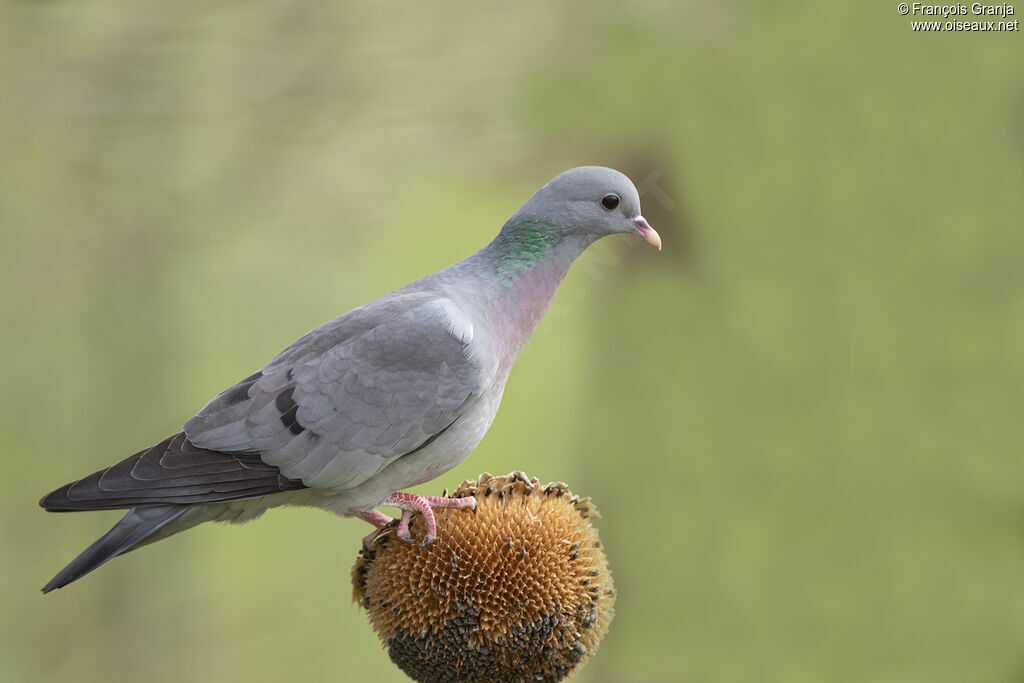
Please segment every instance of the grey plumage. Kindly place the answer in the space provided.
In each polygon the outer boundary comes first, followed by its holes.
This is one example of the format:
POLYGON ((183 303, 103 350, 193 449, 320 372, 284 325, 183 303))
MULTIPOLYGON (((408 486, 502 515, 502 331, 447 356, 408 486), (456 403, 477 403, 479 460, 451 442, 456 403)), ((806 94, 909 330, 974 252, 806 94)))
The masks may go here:
POLYGON ((308 487, 345 489, 362 483, 399 457, 412 451, 457 419, 472 399, 484 391, 481 368, 467 352, 468 336, 453 325, 454 305, 443 293, 423 284, 415 291, 400 291, 357 309, 305 335, 267 365, 248 390, 248 399, 239 402, 227 392, 213 400, 185 424, 184 431, 197 446, 218 450, 259 452, 263 462, 278 467, 284 476, 303 481, 308 487))
POLYGON ((609 233, 633 233, 660 247, 660 238, 642 219, 636 190, 625 176, 608 168, 584 167, 561 174, 536 193, 488 246, 470 257, 345 314, 304 335, 256 373, 218 395, 185 424, 182 432, 113 466, 65 486, 44 497, 40 504, 52 511, 131 508, 125 518, 53 579, 43 592, 65 585, 140 542, 161 538, 208 520, 245 521, 278 504, 314 505, 344 516, 362 515, 402 488, 428 481, 453 467, 475 448, 494 419, 512 363, 541 318, 573 260, 592 242, 609 233))

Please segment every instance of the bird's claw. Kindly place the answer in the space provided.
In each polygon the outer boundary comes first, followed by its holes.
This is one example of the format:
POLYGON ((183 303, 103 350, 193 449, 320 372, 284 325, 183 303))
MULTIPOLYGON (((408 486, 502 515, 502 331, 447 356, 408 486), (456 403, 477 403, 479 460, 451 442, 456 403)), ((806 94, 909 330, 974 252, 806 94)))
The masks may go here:
POLYGON ((398 536, 403 542, 420 547, 427 547, 435 540, 435 536, 431 532, 432 523, 436 523, 433 518, 432 511, 428 508, 423 512, 428 528, 428 532, 423 542, 416 542, 411 533, 410 524, 413 512, 411 509, 404 509, 398 527, 398 536), (427 519, 427 514, 431 515, 427 519))
POLYGON ((422 542, 417 542, 414 538, 410 537, 405 537, 399 536, 400 540, 408 544, 417 546, 423 548, 429 547, 436 539, 426 539, 422 542))
MULTIPOLYGON (((402 510, 402 514, 398 524, 397 537, 404 542, 422 547, 430 546, 437 538, 436 519, 432 508, 436 507, 440 508, 457 509, 465 508, 476 509, 476 499, 470 496, 459 498, 433 497, 396 492, 386 498, 380 505, 392 505, 402 510), (412 537, 410 525, 414 511, 420 513, 426 526, 426 533, 422 542, 418 542, 412 537)), ((359 513, 362 518, 378 526, 382 520, 392 521, 387 516, 376 511, 359 513)))

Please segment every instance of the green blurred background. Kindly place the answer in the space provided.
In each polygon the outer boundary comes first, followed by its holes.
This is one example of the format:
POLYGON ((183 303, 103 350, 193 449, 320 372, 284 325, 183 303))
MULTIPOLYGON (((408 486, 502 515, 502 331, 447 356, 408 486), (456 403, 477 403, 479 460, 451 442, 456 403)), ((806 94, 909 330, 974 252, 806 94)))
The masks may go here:
POLYGON ((593 162, 622 168, 642 187, 647 216, 664 237, 662 254, 626 238, 604 240, 581 258, 515 369, 494 428, 465 464, 419 490, 435 494, 481 472, 520 469, 593 497, 604 514, 599 523, 620 592, 611 633, 579 681, 1021 681, 1024 677, 1024 266, 1024 52, 1020 33, 916 34, 891 2, 824 5, 816 2, 484 3, 147 2, 8 2, 0 6, 0 168, 4 405, 0 418, 6 474, 0 481, 0 681, 403 681, 350 599, 349 570, 366 525, 310 510, 276 510, 251 526, 203 527, 112 562, 79 583, 44 598, 38 591, 47 579, 115 521, 117 513, 53 516, 35 507, 40 494, 170 435, 209 398, 319 323, 473 252, 543 183, 565 168, 593 162))

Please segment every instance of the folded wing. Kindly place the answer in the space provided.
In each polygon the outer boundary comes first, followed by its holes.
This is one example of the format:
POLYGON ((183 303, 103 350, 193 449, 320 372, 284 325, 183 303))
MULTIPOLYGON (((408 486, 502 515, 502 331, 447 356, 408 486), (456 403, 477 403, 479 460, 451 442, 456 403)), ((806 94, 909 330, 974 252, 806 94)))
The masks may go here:
POLYGON ((259 372, 215 398, 185 425, 185 434, 197 446, 218 451, 257 454, 262 463, 278 468, 284 477, 314 487, 348 488, 364 482, 399 457, 425 445, 454 424, 480 392, 482 370, 473 353, 473 326, 450 300, 422 292, 397 293, 350 312, 303 336, 259 372))

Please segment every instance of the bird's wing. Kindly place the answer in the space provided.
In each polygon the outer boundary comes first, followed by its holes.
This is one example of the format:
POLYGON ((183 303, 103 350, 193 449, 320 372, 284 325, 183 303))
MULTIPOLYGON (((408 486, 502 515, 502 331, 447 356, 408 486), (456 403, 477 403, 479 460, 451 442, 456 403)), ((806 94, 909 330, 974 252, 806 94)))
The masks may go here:
POLYGON ((284 476, 314 487, 348 488, 364 482, 395 459, 423 447, 453 425, 482 388, 482 372, 473 349, 474 326, 451 300, 422 292, 397 293, 350 312, 303 336, 259 372, 218 396, 185 425, 185 432, 197 446, 214 450, 258 453, 263 462, 278 468, 284 476))
POLYGON ((264 463, 254 454, 216 452, 196 447, 182 432, 150 448, 142 450, 114 465, 53 491, 40 501, 40 506, 52 511, 64 511, 125 508, 136 506, 214 502, 257 496, 304 488, 301 483, 282 476, 277 469, 264 463))

